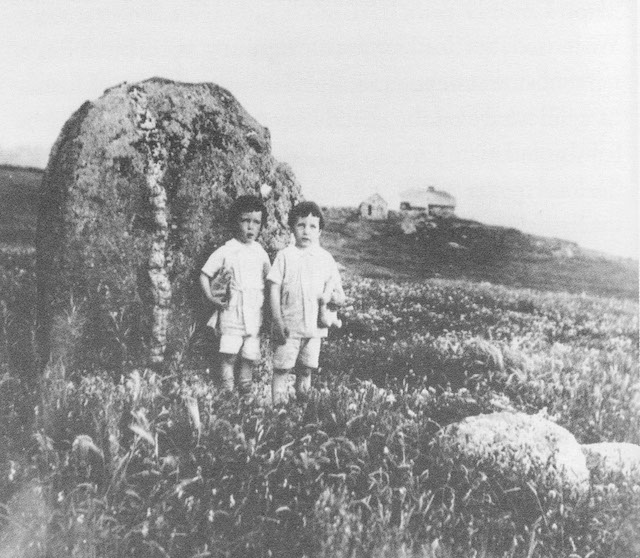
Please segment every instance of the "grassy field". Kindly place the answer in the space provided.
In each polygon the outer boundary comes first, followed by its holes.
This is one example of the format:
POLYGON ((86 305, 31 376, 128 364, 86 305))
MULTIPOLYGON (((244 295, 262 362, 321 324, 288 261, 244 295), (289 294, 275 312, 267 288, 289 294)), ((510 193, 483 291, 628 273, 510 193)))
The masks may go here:
POLYGON ((43 171, 38 169, 0 165, 0 242, 6 248, 19 246, 30 247, 34 246, 37 208, 36 202, 37 194, 43 171))
MULTIPOLYGON (((371 229, 338 234, 349 223, 333 221, 325 240, 343 264, 348 302, 343 313, 344 327, 328 338, 309 401, 275 408, 269 404, 270 348, 267 338, 249 402, 217 390, 207 372, 198 335, 180 365, 161 374, 123 362, 124 375, 66 369, 63 363, 51 364, 38 376, 33 345, 35 316, 33 251, 28 249, 3 250, 0 259, 0 448, 0 556, 41 557, 258 557, 265 556, 362 557, 635 557, 640 555, 640 486, 622 478, 593 477, 589 492, 577 500, 546 484, 544 470, 532 471, 530 479, 505 478, 482 466, 455 462, 432 445, 439 428, 468 416, 504 409, 543 414, 570 430, 581 443, 616 441, 640 444, 640 373, 638 367, 638 302, 628 294, 631 282, 584 278, 569 272, 546 289, 531 288, 545 283, 538 266, 521 273, 527 288, 515 286, 511 275, 489 282, 486 274, 500 272, 497 263, 482 271, 478 261, 456 279, 452 261, 441 260, 438 268, 404 260, 411 250, 396 248, 374 267, 375 253, 403 239, 385 235, 370 243, 371 229), (357 235, 363 242, 355 260, 357 235)), ((547 266, 560 264, 544 256, 547 266)))

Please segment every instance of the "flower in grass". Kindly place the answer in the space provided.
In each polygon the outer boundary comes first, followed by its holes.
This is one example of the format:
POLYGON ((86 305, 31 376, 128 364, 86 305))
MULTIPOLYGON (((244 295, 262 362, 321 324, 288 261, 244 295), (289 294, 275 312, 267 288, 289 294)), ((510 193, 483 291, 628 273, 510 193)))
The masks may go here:
POLYGON ((14 480, 17 472, 16 464, 15 462, 11 460, 10 463, 10 469, 8 477, 8 479, 11 483, 14 480))

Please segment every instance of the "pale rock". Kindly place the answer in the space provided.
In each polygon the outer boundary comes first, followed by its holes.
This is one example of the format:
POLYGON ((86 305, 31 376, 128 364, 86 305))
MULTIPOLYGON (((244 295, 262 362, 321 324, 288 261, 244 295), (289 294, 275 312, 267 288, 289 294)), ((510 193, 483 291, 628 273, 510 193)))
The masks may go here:
POLYGON ((589 472, 581 446, 569 431, 539 415, 529 415, 518 412, 497 412, 469 417, 448 426, 440 433, 437 444, 450 457, 474 468, 495 473, 512 482, 551 485, 557 490, 564 489, 567 495, 578 497, 586 492, 589 486, 589 472))
POLYGON ((621 476, 633 482, 640 482, 640 445, 629 443, 603 442, 605 443, 584 444, 581 447, 586 459, 587 466, 592 473, 596 473, 604 477, 617 476, 621 476))

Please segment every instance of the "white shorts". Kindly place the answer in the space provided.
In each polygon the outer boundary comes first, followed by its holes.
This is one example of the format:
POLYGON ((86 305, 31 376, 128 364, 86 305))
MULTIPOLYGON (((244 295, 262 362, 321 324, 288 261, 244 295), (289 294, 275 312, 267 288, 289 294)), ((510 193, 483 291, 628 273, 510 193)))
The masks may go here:
POLYGON ((243 358, 250 361, 256 361, 260 359, 260 341, 258 337, 254 336, 247 336, 228 334, 222 334, 220 337, 220 343, 219 352, 222 353, 235 355, 240 353, 243 358))
POLYGON ((276 347, 273 362, 274 369, 286 370, 293 369, 298 360, 304 366, 311 368, 318 368, 321 343, 321 337, 316 337, 312 338, 287 338, 286 343, 276 347))

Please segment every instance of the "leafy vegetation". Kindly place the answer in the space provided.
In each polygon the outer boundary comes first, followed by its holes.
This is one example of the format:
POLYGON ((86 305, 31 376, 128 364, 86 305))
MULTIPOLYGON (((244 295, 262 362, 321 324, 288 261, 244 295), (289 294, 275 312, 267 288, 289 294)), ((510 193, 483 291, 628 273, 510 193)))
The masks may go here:
MULTIPOLYGON (((486 267, 460 257, 460 250, 441 246, 439 259, 404 245, 406 238, 379 231, 376 241, 356 236, 375 234, 377 225, 349 232, 348 216, 330 223, 325 239, 345 264, 377 279, 345 272, 348 303, 343 312, 344 329, 333 332, 323 350, 321 367, 308 403, 275 408, 269 406, 270 348, 266 341, 250 402, 218 391, 207 372, 206 339, 196 330, 183 356, 161 375, 134 366, 125 336, 118 334, 127 320, 118 312, 97 343, 110 350, 110 371, 87 371, 64 363, 65 346, 57 347, 61 360, 47 366, 43 376, 35 352, 35 282, 32 240, 2 237, 0 260, 0 481, 0 555, 34 557, 83 556, 200 557, 236 556, 391 557, 629 557, 640 556, 640 485, 627 478, 609 478, 594 473, 589 492, 576 501, 547 483, 544 471, 537 471, 535 483, 500 476, 495 471, 455 460, 438 449, 434 437, 441 427, 472 415, 506 409, 543 414, 571 431, 581 443, 608 441, 640 443, 640 374, 638 370, 638 333, 637 278, 624 265, 596 259, 561 260, 547 253, 529 259, 526 244, 510 252, 512 260, 486 267), (541 285, 578 294, 531 290, 541 285), (445 277, 469 277, 475 281, 435 278, 436 272, 445 277)), ((74 332, 73 303, 66 328, 74 332)))
POLYGON ((164 376, 123 363, 119 375, 66 370, 63 362, 49 364, 39 384, 32 379, 33 269, 28 255, 3 256, 0 418, 4 454, 0 462, 0 495, 7 508, 1 517, 0 550, 32 556, 395 556, 448 557, 459 556, 588 557, 636 556, 640 550, 636 527, 640 522, 640 486, 624 479, 594 478, 590 492, 576 502, 547 484, 542 470, 535 485, 459 463, 437 450, 432 441, 441 427, 471 415, 503 409, 543 412, 574 433, 580 442, 617 441, 640 443, 640 375, 638 369, 638 305, 632 301, 509 288, 483 283, 437 279, 425 281, 373 280, 347 274, 345 324, 325 345, 321 370, 308 403, 275 408, 269 406, 270 349, 267 342, 251 402, 218 391, 205 371, 198 345, 164 376))

